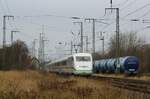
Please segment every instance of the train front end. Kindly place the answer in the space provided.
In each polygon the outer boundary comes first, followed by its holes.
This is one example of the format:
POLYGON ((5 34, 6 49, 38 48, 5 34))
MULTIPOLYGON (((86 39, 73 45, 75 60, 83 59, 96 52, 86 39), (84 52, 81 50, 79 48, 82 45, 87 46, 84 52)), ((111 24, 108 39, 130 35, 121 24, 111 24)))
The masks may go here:
POLYGON ((123 65, 125 73, 130 74, 137 74, 138 73, 139 65, 139 59, 136 57, 132 56, 128 56, 126 57, 121 61, 121 65, 123 65))
POLYGON ((93 65, 92 67, 93 64, 92 55, 88 53, 77 53, 79 54, 75 54, 74 57, 74 70, 75 68, 74 74, 85 75, 91 75, 93 70, 93 65))

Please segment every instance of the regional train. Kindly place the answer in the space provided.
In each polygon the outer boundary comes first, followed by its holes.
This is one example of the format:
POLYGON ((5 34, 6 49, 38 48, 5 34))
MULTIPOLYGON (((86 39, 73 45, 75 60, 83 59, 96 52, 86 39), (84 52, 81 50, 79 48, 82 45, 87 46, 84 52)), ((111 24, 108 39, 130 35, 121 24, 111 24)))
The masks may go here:
POLYGON ((136 74, 138 73, 139 65, 139 59, 137 57, 133 56, 128 56, 124 57, 121 57, 117 59, 116 58, 114 59, 104 59, 95 61, 93 67, 94 72, 99 73, 107 73, 105 72, 110 73, 115 73, 117 72, 129 74, 136 74), (119 67, 117 64, 117 60, 119 60, 119 67))
POLYGON ((71 55, 67 57, 57 60, 54 61, 48 64, 47 65, 48 70, 52 72, 63 73, 70 74, 85 75, 91 75, 93 72, 93 62, 92 55, 89 53, 77 53, 72 55, 71 55))

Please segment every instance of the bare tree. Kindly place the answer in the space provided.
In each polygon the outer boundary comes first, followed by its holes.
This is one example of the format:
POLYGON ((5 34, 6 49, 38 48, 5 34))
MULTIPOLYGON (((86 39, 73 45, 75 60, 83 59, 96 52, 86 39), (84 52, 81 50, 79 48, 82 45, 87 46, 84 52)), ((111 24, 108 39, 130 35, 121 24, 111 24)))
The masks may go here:
MULTIPOLYGON (((136 55, 138 56, 139 47, 144 45, 144 43, 145 43, 143 39, 137 37, 137 33, 121 33, 120 36, 120 56, 135 55, 136 57, 136 55)), ((116 37, 114 34, 110 40, 109 47, 109 55, 114 57, 116 52, 116 37)))
POLYGON ((0 69, 6 69, 4 70, 13 69, 20 69, 25 68, 30 65, 31 59, 29 55, 28 47, 27 46, 23 41, 18 40, 15 42, 10 46, 8 46, 4 48, 0 49, 0 53, 3 53, 5 50, 5 59, 3 60, 3 58, 1 54, 0 61, 1 61, 0 63, 0 69), (5 64, 3 66, 2 62, 3 63, 2 60, 5 64))

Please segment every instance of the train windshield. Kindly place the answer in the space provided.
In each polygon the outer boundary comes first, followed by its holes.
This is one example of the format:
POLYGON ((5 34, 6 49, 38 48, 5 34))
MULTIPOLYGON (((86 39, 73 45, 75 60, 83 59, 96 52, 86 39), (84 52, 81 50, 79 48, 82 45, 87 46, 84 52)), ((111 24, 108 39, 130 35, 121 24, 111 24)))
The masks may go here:
POLYGON ((77 62, 82 61, 91 61, 91 57, 89 56, 76 56, 76 61, 79 61, 77 62))

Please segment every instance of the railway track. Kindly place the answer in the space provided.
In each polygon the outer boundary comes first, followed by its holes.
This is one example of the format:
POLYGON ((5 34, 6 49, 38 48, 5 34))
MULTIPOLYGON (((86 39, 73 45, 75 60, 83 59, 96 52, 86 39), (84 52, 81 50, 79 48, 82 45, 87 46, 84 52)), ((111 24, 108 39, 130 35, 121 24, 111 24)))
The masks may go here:
POLYGON ((146 93, 150 94, 150 81, 135 80, 131 79, 126 79, 118 78, 120 79, 116 78, 114 78, 110 81, 112 82, 112 86, 121 88, 130 90, 140 92, 146 93))
POLYGON ((150 94, 150 81, 138 80, 125 78, 121 78, 111 77, 97 76, 92 76, 92 78, 99 80, 99 79, 108 80, 110 81, 113 87, 116 87, 129 90, 139 92, 150 94))
MULTIPOLYGON (((89 79, 102 80, 106 80, 110 82, 113 87, 115 87, 125 89, 132 91, 143 93, 148 94, 150 95, 150 81, 138 80, 126 78, 109 77, 105 76, 107 77, 103 76, 97 75, 92 75, 90 76, 85 76, 89 79)), ((72 76, 77 77, 74 75, 67 74, 67 75, 64 76, 72 76)), ((79 76, 82 77, 86 77, 84 76, 79 76)))

